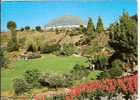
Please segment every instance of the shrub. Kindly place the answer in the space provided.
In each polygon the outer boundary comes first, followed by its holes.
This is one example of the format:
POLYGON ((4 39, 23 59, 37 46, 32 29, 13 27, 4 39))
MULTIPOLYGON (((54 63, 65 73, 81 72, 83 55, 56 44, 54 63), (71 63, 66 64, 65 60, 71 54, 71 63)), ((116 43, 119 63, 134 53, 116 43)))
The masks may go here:
POLYGON ((30 27, 29 26, 25 26, 25 30, 30 30, 30 27))
POLYGON ((50 88, 55 88, 56 89, 58 87, 62 87, 63 85, 63 83, 64 81, 62 76, 54 74, 50 75, 47 79, 48 79, 50 88))
POLYGON ((8 42, 7 47, 7 51, 11 52, 14 51, 18 51, 19 47, 16 42, 15 42, 11 40, 9 41, 8 42))
POLYGON ((109 71, 110 76, 114 78, 115 77, 121 76, 123 71, 122 70, 121 68, 111 68, 109 71))
POLYGON ((34 69, 30 70, 27 70, 24 75, 26 82, 30 84, 34 87, 39 87, 40 86, 39 81, 39 79, 41 74, 38 69, 34 69))
POLYGON ((37 26, 35 27, 36 31, 42 32, 42 30, 40 26, 37 26))
POLYGON ((21 28, 20 31, 23 32, 24 30, 24 28, 21 28))
POLYGON ((100 55, 96 57, 95 60, 95 68, 98 69, 103 69, 107 67, 108 63, 108 58, 109 57, 100 55))
POLYGON ((13 87, 16 94, 19 95, 30 90, 31 89, 30 85, 29 85, 22 79, 14 79, 13 87))
POLYGON ((28 59, 32 59, 39 58, 42 56, 38 53, 33 53, 28 55, 28 59))
POLYGON ((123 63, 121 60, 117 59, 115 60, 111 63, 111 64, 113 68, 116 67, 120 67, 124 64, 123 63))
POLYGON ((64 79, 63 86, 65 87, 69 87, 73 85, 73 79, 72 74, 64 74, 64 79))
POLYGON ((17 40, 17 35, 15 30, 12 30, 11 33, 11 38, 8 42, 7 47, 7 51, 12 52, 12 51, 16 51, 20 48, 19 47, 17 40))
POLYGON ((56 27, 55 32, 57 34, 59 34, 60 33, 58 29, 56 27))
POLYGON ((89 72, 88 68, 87 70, 83 65, 80 65, 76 64, 73 68, 71 72, 71 73, 73 77, 73 79, 78 80, 86 76, 88 76, 89 72))
POLYGON ((37 34, 28 34, 28 36, 26 36, 25 46, 27 51, 31 51, 35 52, 36 51, 40 51, 40 48, 42 48, 44 44, 45 40, 45 35, 39 32, 35 33, 37 34))
POLYGON ((0 69, 2 67, 6 68, 8 63, 8 58, 4 55, 4 51, 2 50, 0 50, 0 69))
POLYGON ((104 71, 100 73, 97 77, 97 79, 110 78, 110 75, 108 71, 104 71))
POLYGON ((25 42, 26 38, 24 36, 20 38, 18 38, 18 43, 20 48, 24 47, 25 46, 25 42))
POLYGON ((113 78, 121 76, 123 71, 120 67, 114 67, 116 68, 112 68, 106 71, 101 72, 97 77, 98 79, 107 78, 111 78, 112 77, 113 78))
POLYGON ((36 51, 35 50, 35 49, 32 44, 28 46, 30 47, 27 48, 27 51, 32 52, 36 51))
POLYGON ((69 33, 70 38, 71 37, 76 36, 81 34, 80 30, 78 29, 73 29, 72 32, 69 33))
POLYGON ((87 36, 87 35, 83 37, 79 40, 79 43, 82 45, 88 45, 92 39, 94 34, 90 34, 90 35, 87 36))
POLYGON ((43 48, 42 51, 44 53, 54 53, 52 52, 60 51, 60 47, 62 47, 58 44, 50 44, 46 43, 43 48))
POLYGON ((73 55, 71 54, 75 53, 76 50, 74 44, 70 43, 68 44, 64 43, 66 44, 63 44, 63 51, 62 49, 61 54, 68 56, 73 55))
POLYGON ((50 74, 46 73, 45 75, 41 77, 40 82, 43 84, 41 85, 47 86, 51 88, 53 88, 57 89, 57 87, 62 87, 64 82, 64 80, 62 76, 57 74, 50 74))

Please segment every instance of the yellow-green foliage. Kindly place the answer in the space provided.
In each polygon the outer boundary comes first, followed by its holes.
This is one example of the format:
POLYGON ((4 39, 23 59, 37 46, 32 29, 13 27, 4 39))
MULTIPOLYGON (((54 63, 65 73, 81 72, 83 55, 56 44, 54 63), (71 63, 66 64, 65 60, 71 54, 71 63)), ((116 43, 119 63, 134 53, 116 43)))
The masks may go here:
POLYGON ((35 50, 36 51, 40 46, 40 49, 43 45, 45 40, 45 35, 38 32, 39 33, 37 33, 30 35, 26 36, 25 43, 25 48, 28 48, 31 44, 35 50))
MULTIPOLYGON (((42 48, 43 45, 47 42, 55 43, 61 39, 64 35, 65 33, 63 32, 58 35, 57 35, 53 32, 45 32, 29 31, 17 31, 17 39, 19 46, 20 49, 27 49, 29 45, 33 44, 33 45, 35 49, 40 46, 42 48)), ((65 38, 63 38, 60 44, 67 43, 73 43, 77 42, 80 38, 81 35, 73 36, 71 39, 71 37, 67 35, 65 38)), ((6 33, 2 33, 2 44, 4 44, 4 46, 8 46, 7 45, 8 40, 12 37, 11 36, 9 32, 4 32, 6 33)))
POLYGON ((96 34, 95 38, 92 39, 90 43, 92 45, 87 46, 84 50, 83 48, 83 53, 87 55, 93 55, 100 54, 100 53, 104 47, 106 47, 108 44, 109 36, 108 35, 104 33, 102 33, 98 34, 100 33, 96 34))

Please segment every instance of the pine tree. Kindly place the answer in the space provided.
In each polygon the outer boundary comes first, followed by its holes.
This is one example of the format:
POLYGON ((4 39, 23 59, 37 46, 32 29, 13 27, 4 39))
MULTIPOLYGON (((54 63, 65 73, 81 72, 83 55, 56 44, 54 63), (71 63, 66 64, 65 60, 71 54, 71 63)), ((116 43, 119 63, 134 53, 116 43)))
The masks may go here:
POLYGON ((91 17, 89 17, 87 28, 88 35, 89 34, 93 34, 91 33, 95 32, 95 28, 91 17))
POLYGON ((131 18, 128 13, 129 12, 123 12, 122 16, 120 18, 119 22, 114 23, 113 27, 113 31, 111 32, 110 33, 110 39, 109 44, 115 51, 114 55, 111 57, 114 59, 118 58, 124 60, 124 61, 128 61, 130 58, 136 61, 137 55, 137 24, 135 20, 131 19, 131 18))
POLYGON ((104 32, 104 28, 102 20, 100 16, 99 17, 97 22, 96 31, 98 33, 104 32))

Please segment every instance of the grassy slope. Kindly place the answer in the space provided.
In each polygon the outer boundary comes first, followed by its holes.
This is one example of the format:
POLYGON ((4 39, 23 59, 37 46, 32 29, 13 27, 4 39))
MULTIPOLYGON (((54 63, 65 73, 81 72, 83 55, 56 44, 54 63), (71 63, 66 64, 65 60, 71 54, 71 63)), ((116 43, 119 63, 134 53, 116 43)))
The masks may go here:
MULTIPOLYGON (((44 35, 46 41, 57 41, 63 37, 65 33, 66 32, 64 32, 57 34, 54 32, 38 32, 34 31, 36 32, 28 31, 19 32, 21 31, 17 32, 17 37, 18 39, 22 37, 28 37, 34 35, 32 34, 37 34, 35 35, 40 34, 44 35)), ((78 35, 71 37, 68 35, 59 43, 74 43, 80 40, 80 38, 82 35, 83 34, 79 35, 78 35)), ((10 32, 4 32, 6 33, 2 33, 1 37, 2 36, 1 40, 2 38, 1 42, 2 40, 2 44, 5 44, 9 41, 11 34, 10 32)))
POLYGON ((52 55, 43 55, 43 57, 38 59, 34 59, 26 61, 24 60, 13 62, 11 64, 12 68, 10 69, 2 70, 1 77, 2 77, 1 80, 1 84, 2 82, 1 87, 2 91, 11 90, 12 90, 12 80, 15 78, 19 77, 23 77, 23 74, 26 70, 31 69, 37 68, 38 69, 42 72, 47 72, 51 73, 49 72, 64 73, 69 72, 76 63, 81 64, 85 64, 86 58, 80 57, 72 57, 74 56, 66 57, 60 57, 52 55))

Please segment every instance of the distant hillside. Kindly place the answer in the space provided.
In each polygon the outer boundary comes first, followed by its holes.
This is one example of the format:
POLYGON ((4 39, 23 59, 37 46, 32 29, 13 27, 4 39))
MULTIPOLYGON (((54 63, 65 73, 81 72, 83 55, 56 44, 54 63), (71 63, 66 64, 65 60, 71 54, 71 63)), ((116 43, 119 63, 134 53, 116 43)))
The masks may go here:
POLYGON ((77 25, 84 24, 84 23, 81 18, 77 16, 76 16, 67 15, 63 16, 53 19, 48 22, 47 26, 59 26, 72 25, 77 25))

